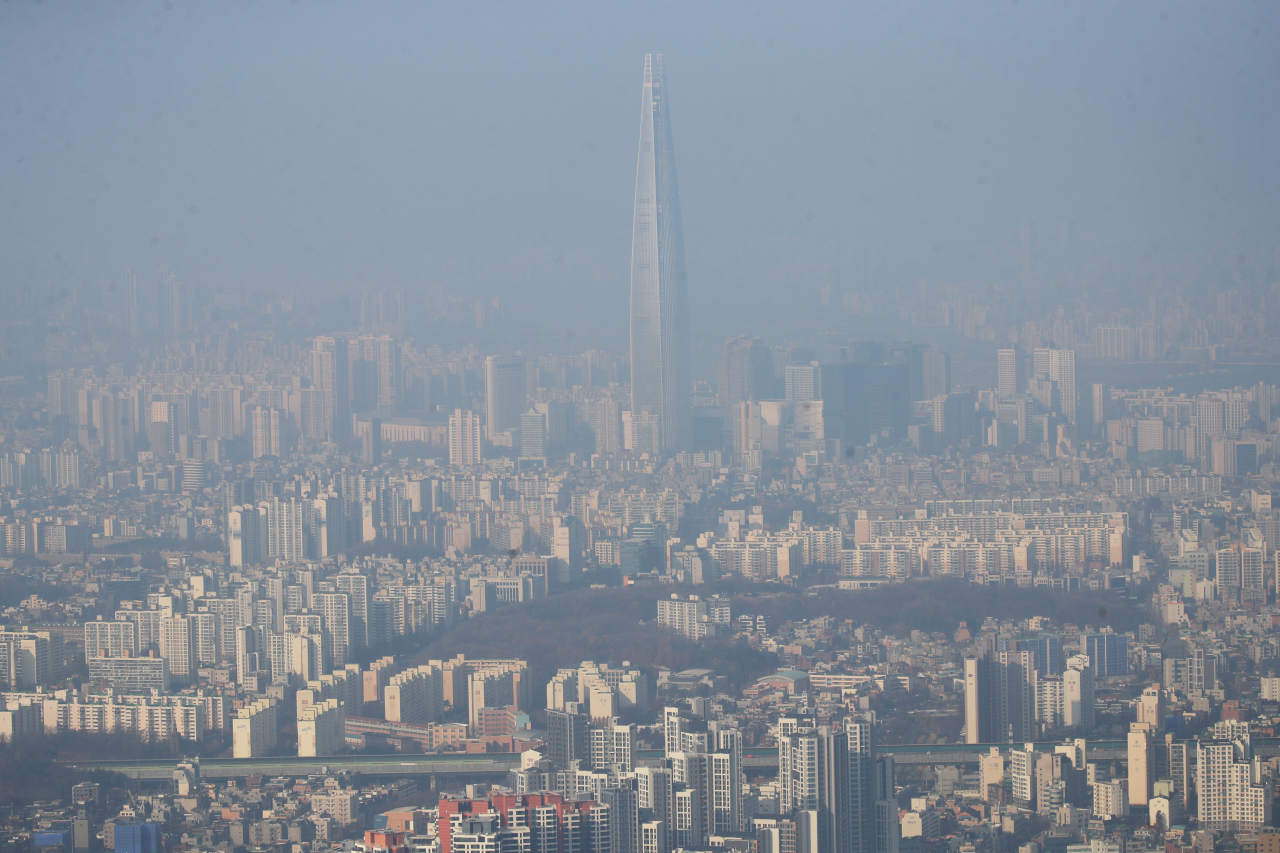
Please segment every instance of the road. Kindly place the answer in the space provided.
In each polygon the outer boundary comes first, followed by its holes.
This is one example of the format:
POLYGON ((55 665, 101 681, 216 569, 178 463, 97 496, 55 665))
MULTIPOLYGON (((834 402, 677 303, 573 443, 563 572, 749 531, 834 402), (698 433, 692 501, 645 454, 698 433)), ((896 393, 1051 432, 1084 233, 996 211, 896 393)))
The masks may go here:
MULTIPOLYGON (((200 761, 201 775, 208 779, 227 779, 258 775, 269 777, 319 775, 348 771, 374 777, 451 776, 504 775, 519 767, 520 756, 508 753, 420 755, 397 753, 385 755, 348 755, 314 758, 288 756, 246 759, 208 758, 200 761)), ((938 764, 976 764, 980 755, 988 752, 993 745, 1008 750, 1008 744, 914 744, 910 745, 885 745, 878 748, 878 754, 894 756, 896 763, 907 765, 938 764)), ((71 766, 83 769, 99 769, 117 772, 138 780, 160 780, 170 778, 177 761, 170 759, 72 762, 71 766)), ((762 773, 777 767, 777 748, 744 748, 743 763, 747 772, 762 773)), ((1088 757, 1093 760, 1125 758, 1125 741, 1089 741, 1088 757)), ((1255 750, 1262 755, 1280 754, 1280 739, 1259 739, 1255 750)), ((662 751, 641 751, 636 755, 638 764, 661 759, 662 751)), ((1059 742, 1036 743, 1037 750, 1051 751, 1059 742)))

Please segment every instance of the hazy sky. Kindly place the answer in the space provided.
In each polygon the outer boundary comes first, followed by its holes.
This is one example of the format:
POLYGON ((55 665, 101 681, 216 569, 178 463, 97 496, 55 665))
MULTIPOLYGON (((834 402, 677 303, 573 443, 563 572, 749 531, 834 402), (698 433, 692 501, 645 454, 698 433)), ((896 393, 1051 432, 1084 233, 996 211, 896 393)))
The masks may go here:
POLYGON ((1209 274, 1215 258, 1246 254, 1274 271, 1280 221, 1280 5, 1273 3, 651 3, 637 4, 49 2, 0 2, 0 267, 4 288, 106 283, 130 265, 148 285, 163 266, 199 287, 325 293, 362 285, 408 290, 438 286, 471 298, 502 296, 509 313, 557 329, 584 325, 625 334, 630 234, 643 55, 664 52, 685 224, 695 335, 767 328, 770 317, 816 311, 818 287, 882 286, 919 279, 1010 284, 1025 223, 1048 248, 1074 227, 1085 255, 1120 287, 1209 274))

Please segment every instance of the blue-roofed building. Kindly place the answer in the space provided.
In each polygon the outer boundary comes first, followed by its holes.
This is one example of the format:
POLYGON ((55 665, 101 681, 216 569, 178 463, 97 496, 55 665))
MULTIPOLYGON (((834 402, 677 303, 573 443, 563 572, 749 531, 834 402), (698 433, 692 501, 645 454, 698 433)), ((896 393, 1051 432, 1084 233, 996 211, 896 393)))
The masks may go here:
POLYGON ((73 853, 73 832, 69 830, 57 830, 53 831, 36 832, 32 837, 31 844, 32 851, 65 851, 65 853, 73 853))

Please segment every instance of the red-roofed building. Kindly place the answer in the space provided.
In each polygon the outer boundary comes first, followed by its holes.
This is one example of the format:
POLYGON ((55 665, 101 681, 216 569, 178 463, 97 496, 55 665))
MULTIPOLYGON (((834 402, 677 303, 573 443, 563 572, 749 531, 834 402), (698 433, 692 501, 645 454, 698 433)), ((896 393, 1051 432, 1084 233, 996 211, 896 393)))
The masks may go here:
POLYGON ((589 799, 565 800, 560 794, 545 792, 519 795, 494 794, 488 800, 470 799, 445 795, 440 798, 437 832, 441 853, 453 853, 454 832, 471 837, 481 835, 497 839, 527 835, 530 843, 528 849, 575 850, 585 853, 603 853, 610 849, 610 809, 589 799))

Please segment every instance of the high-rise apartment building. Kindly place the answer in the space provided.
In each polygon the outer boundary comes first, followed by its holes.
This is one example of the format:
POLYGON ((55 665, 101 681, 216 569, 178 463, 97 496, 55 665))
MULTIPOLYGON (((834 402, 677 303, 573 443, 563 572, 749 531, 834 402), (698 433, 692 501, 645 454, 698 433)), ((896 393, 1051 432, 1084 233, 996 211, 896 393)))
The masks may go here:
POLYGON ((308 515, 306 521, 306 549, 309 556, 315 559, 323 559, 335 556, 343 550, 345 539, 345 528, 343 508, 341 498, 331 494, 316 498, 310 502, 308 515))
POLYGON ((717 596, 705 600, 694 594, 685 599, 674 594, 668 599, 657 599, 657 618, 660 623, 693 640, 716 635, 717 625, 727 628, 731 619, 729 602, 717 596))
POLYGON ((1096 382, 1090 384, 1090 416, 1092 433, 1095 438, 1104 438, 1104 426, 1110 409, 1110 388, 1104 383, 1096 382))
POLYGON ((272 407, 258 407, 253 410, 252 417, 252 453, 254 459, 268 456, 277 457, 281 456, 281 414, 279 409, 272 407))
POLYGON ((338 590, 349 597, 349 629, 351 644, 356 647, 364 647, 369 645, 368 629, 369 615, 369 596, 368 578, 356 571, 348 570, 339 574, 336 579, 338 590))
POLYGON ((373 341, 374 362, 376 366, 377 384, 377 408, 381 413, 392 414, 399 404, 400 390, 400 349, 395 339, 388 335, 381 335, 373 341))
POLYGON ((247 566, 261 563, 266 557, 267 535, 266 512, 253 504, 235 505, 228 513, 227 524, 229 566, 247 566))
POLYGON ((207 394, 207 433, 210 439, 231 439, 241 432, 242 421, 238 427, 238 413, 240 409, 240 390, 227 387, 208 388, 207 394))
POLYGON ((992 653, 984 649, 979 654, 964 660, 965 698, 965 730, 967 743, 984 743, 1034 740, 1036 732, 1035 719, 1037 674, 1034 664, 1034 653, 1030 651, 999 651, 992 653))
POLYGON ((0 685, 10 690, 28 690, 43 686, 56 676, 61 663, 61 636, 47 632, 7 631, 0 629, 0 685))
POLYGON ((1255 829, 1271 823, 1272 800, 1270 788, 1261 777, 1259 764, 1254 762, 1247 734, 1244 738, 1200 740, 1198 744, 1197 770, 1198 820, 1201 827, 1216 829, 1230 827, 1243 830, 1255 829))
MULTIPOLYGON (((443 674, 438 666, 424 665, 406 670, 391 677, 382 691, 385 718, 390 721, 419 724, 425 724, 443 720, 443 674)), ((374 693, 376 697, 376 675, 374 693)))
POLYGON ((348 368, 349 347, 346 340, 332 337, 320 336, 314 339, 312 355, 312 383, 322 393, 323 419, 326 436, 332 438, 345 438, 350 432, 350 394, 348 368))
POLYGON ((801 824, 798 849, 816 851, 837 850, 861 853, 890 853, 897 839, 896 808, 888 808, 892 796, 892 765, 880 766, 875 755, 870 723, 848 718, 841 732, 828 727, 801 727, 789 734, 779 736, 779 801, 784 814, 794 814, 801 824), (885 802, 882 833, 877 828, 877 803, 885 802), (883 785, 890 789, 887 794, 878 789, 883 785))
POLYGON ((439 798, 437 832, 440 853, 467 853, 485 851, 533 851, 570 850, 585 853, 620 853, 612 846, 611 807, 587 798, 567 799, 560 794, 547 792, 520 794, 490 794, 487 800, 446 794, 439 798))
POLYGON ((1131 807, 1147 805, 1151 795, 1153 778, 1151 774, 1153 753, 1151 733, 1139 724, 1132 724, 1132 729, 1128 732, 1126 748, 1128 775, 1128 802, 1131 807))
POLYGON ((189 684, 195 682, 196 672, 195 641, 191 621, 186 616, 174 616, 161 619, 159 643, 161 657, 166 658, 171 681, 176 684, 189 684))
POLYGON ((276 746, 278 738, 278 701, 273 698, 261 698, 238 710, 232 722, 233 744, 233 758, 251 758, 264 756, 276 746))
POLYGON ((1063 675, 1064 692, 1063 701, 1063 726, 1088 731, 1094 727, 1096 699, 1093 667, 1087 655, 1075 655, 1068 660, 1063 675))
POLYGON ((127 268, 123 272, 124 294, 125 330, 130 337, 137 337, 139 333, 139 309, 137 275, 127 268))
POLYGON ((449 457, 450 465, 457 466, 478 465, 482 459, 482 430, 481 419, 471 410, 455 409, 449 420, 448 430, 449 442, 449 457))
POLYGON ((1219 593, 1223 600, 1240 601, 1242 594, 1247 600, 1260 598, 1265 602, 1265 589, 1264 552, 1259 548, 1250 548, 1241 543, 1234 543, 1228 547, 1217 551, 1216 558, 1219 593))
POLYGON ((126 394, 105 394, 100 398, 102 450, 105 459, 114 462, 127 462, 136 461, 137 412, 134 398, 126 394))
POLYGON ((221 654, 221 622, 218 614, 203 612, 190 614, 186 617, 190 624, 194 658, 197 667, 216 666, 221 654))
MULTIPOLYGON (((306 506, 303 501, 296 498, 273 498, 266 506, 266 530, 267 534, 266 549, 263 555, 267 560, 278 560, 288 563, 301 563, 305 558, 305 526, 306 506)), ((240 532, 243 538, 243 519, 240 532)))
POLYGON ((190 292, 186 285, 178 280, 171 274, 166 274, 157 289, 157 306, 160 334, 166 338, 174 338, 188 333, 191 329, 192 312, 190 292))
POLYGON ((84 623, 85 654, 86 660, 102 657, 123 657, 138 654, 137 627, 134 623, 126 621, 96 621, 84 623))
POLYGON ((345 747, 345 714, 343 704, 337 698, 330 698, 297 711, 298 756, 313 757, 337 755, 345 747))
POLYGON ((334 667, 343 668, 349 660, 349 649, 351 644, 350 623, 350 597, 344 593, 316 593, 312 598, 314 608, 323 618, 321 633, 328 641, 328 649, 331 655, 331 662, 334 667))
POLYGON ((689 348, 687 286, 680 207, 666 89, 661 55, 645 57, 633 227, 630 322, 632 414, 650 413, 657 419, 662 451, 689 449, 692 439, 692 385, 689 348))
POLYGON ((575 703, 570 703, 572 707, 562 710, 548 709, 547 714, 547 757, 557 769, 568 769, 572 761, 586 759, 589 755, 589 730, 590 718, 585 714, 579 713, 575 703))
POLYGON ((242 684, 252 674, 270 669, 269 655, 265 638, 266 630, 252 625, 237 627, 235 633, 236 649, 235 653, 237 682, 242 684))

